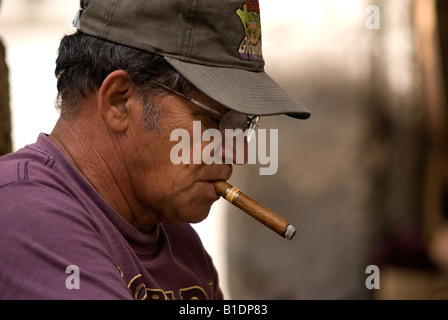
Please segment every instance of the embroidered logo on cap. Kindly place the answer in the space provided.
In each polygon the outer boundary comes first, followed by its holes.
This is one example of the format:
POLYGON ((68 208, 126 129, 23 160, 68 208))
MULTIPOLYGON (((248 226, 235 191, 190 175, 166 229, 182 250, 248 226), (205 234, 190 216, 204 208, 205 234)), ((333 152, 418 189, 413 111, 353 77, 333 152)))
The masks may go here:
POLYGON ((264 61, 262 56, 261 33, 261 28, 260 11, 259 4, 258 0, 248 0, 246 4, 243 5, 243 10, 239 9, 236 12, 240 18, 243 24, 245 31, 245 35, 243 39, 240 44, 238 51, 241 59, 248 60, 255 60, 264 61))

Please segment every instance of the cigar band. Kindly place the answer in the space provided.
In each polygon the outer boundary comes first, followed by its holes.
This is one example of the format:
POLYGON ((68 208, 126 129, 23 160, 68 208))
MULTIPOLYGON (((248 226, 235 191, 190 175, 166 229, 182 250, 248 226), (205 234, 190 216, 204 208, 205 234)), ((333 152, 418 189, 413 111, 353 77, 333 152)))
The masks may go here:
POLYGON ((234 204, 235 200, 236 201, 240 194, 240 190, 235 187, 232 186, 227 189, 225 195, 225 199, 233 204, 234 204))

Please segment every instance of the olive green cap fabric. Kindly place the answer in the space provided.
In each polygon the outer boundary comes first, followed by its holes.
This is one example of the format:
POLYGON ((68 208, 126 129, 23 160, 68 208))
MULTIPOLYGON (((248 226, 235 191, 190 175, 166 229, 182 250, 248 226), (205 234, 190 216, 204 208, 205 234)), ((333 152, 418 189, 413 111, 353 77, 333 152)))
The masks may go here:
POLYGON ((250 115, 263 115, 286 114, 299 119, 307 119, 311 113, 264 72, 265 63, 262 54, 262 38, 259 0, 81 0, 81 8, 74 24, 83 33, 124 45, 151 52, 163 56, 167 62, 197 88, 216 101, 231 109, 250 115))

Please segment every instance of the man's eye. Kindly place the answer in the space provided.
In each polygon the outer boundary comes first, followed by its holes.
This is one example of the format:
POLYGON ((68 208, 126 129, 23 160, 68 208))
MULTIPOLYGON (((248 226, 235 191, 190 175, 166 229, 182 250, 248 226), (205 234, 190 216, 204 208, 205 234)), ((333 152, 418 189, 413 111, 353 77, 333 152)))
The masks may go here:
POLYGON ((218 127, 220 122, 220 119, 208 113, 200 112, 194 112, 193 114, 195 118, 200 119, 203 123, 205 125, 211 128, 218 127))

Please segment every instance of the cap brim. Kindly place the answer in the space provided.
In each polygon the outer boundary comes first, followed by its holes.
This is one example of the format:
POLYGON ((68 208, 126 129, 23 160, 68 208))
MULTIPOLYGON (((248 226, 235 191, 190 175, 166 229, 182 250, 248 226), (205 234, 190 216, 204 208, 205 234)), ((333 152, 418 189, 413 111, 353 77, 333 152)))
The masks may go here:
POLYGON ((299 119, 306 119, 310 117, 311 113, 294 98, 276 83, 269 75, 264 72, 256 72, 239 69, 231 68, 214 67, 190 63, 168 57, 164 57, 166 61, 192 84, 206 95, 230 109, 249 115, 273 115, 284 114, 299 119))

